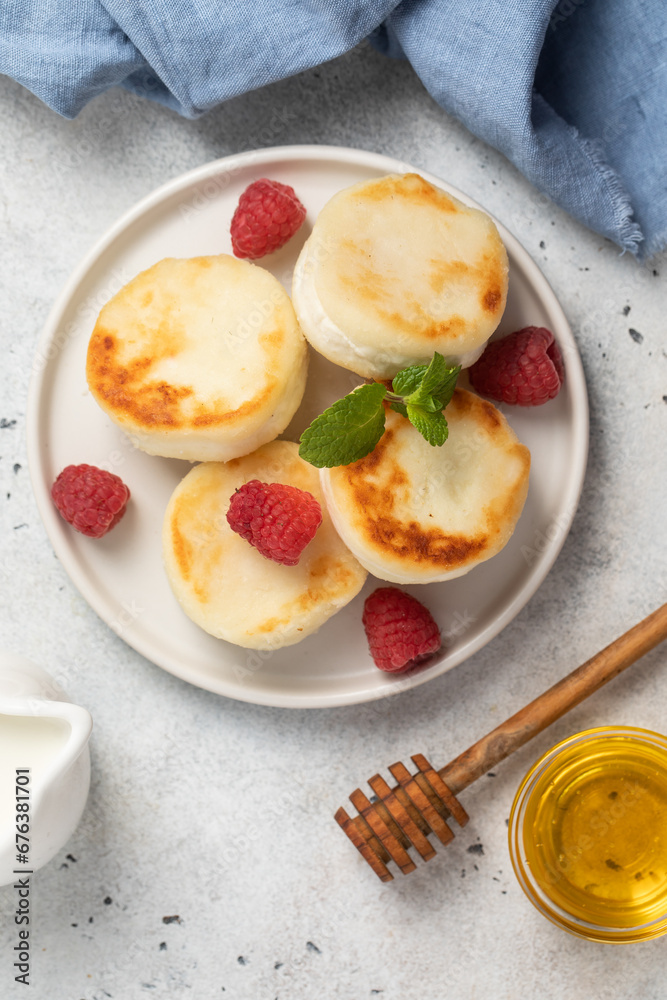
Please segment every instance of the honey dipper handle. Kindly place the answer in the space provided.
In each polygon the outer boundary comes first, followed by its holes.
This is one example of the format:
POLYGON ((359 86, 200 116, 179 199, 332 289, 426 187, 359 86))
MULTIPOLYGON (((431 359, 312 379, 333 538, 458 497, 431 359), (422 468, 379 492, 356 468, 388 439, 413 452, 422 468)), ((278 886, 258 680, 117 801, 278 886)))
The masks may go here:
POLYGON ((650 615, 478 741, 439 771, 441 777, 454 794, 458 793, 564 714, 621 672, 667 637, 667 603, 650 615))

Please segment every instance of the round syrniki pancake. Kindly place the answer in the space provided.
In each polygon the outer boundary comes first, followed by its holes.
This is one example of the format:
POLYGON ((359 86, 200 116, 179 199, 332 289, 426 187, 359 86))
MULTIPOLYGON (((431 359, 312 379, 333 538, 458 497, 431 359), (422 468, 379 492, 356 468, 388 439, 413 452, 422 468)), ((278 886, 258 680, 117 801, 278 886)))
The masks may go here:
POLYGON ((496 407, 466 390, 457 389, 445 411, 450 435, 442 447, 432 447, 404 416, 387 409, 385 433, 371 454, 349 465, 321 470, 321 481, 329 513, 339 534, 364 567, 378 578, 395 583, 412 584, 442 581, 459 576, 498 553, 510 539, 523 507, 528 487, 530 455, 496 407))
POLYGON ((389 379, 405 366, 428 363, 437 350, 453 365, 469 366, 476 361, 504 313, 508 282, 508 257, 494 222, 484 212, 467 206, 415 174, 385 176, 351 186, 336 194, 322 209, 297 261, 291 293, 301 328, 314 348, 333 362, 368 378, 389 379))
POLYGON ((275 440, 249 455, 223 463, 203 463, 192 469, 176 488, 167 507, 163 528, 163 551, 165 567, 173 592, 187 615, 203 629, 217 637, 248 648, 273 649, 297 643, 314 631, 359 593, 367 574, 334 530, 322 496, 317 470, 299 457, 296 443, 275 440), (323 520, 313 539, 307 544, 296 566, 285 566, 264 557, 228 525, 226 515, 234 490, 254 478, 266 483, 281 482, 313 493, 322 506, 323 520))
POLYGON ((114 422, 129 434, 136 446, 151 454, 196 461, 213 460, 225 461, 251 452, 283 431, 299 406, 306 384, 307 346, 296 319, 289 297, 274 275, 253 264, 224 255, 180 259, 166 258, 128 282, 101 310, 88 346, 87 379, 93 397, 114 422))

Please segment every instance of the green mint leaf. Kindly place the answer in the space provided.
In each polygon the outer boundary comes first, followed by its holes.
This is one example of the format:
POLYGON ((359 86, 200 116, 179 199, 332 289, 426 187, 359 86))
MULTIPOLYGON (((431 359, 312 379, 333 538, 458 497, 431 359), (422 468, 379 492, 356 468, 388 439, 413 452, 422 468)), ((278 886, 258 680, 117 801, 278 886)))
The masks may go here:
POLYGON ((407 404, 407 413, 409 420, 428 442, 432 446, 442 446, 448 438, 448 427, 447 422, 442 412, 428 412, 418 406, 407 404))
POLYGON ((384 432, 385 415, 382 403, 388 389, 381 383, 364 384, 336 402, 313 421, 301 436, 299 454, 301 458, 318 468, 346 465, 364 457, 372 451, 384 432))
POLYGON ((408 416, 407 409, 404 403, 396 401, 390 402, 390 408, 400 414, 407 419, 408 416))
POLYGON ((437 388, 448 371, 448 367, 443 356, 436 351, 424 375, 419 388, 424 397, 435 394, 437 388))
POLYGON ((408 405, 417 405, 428 412, 438 412, 443 410, 443 404, 441 400, 435 397, 427 396, 425 399, 417 403, 412 402, 408 405))
POLYGON ((436 352, 420 384, 406 401, 415 405, 426 406, 429 399, 433 398, 442 401, 441 409, 445 407, 451 400, 458 376, 461 370, 460 366, 452 367, 447 365, 443 356, 436 352))
POLYGON ((440 384, 435 387, 432 395, 442 402, 442 410, 450 403, 455 389, 458 377, 461 371, 461 366, 456 366, 452 368, 447 368, 440 384))
POLYGON ((414 365, 399 371, 393 380, 392 385, 393 392, 402 396, 408 396, 417 390, 421 384, 429 366, 425 365, 414 365))

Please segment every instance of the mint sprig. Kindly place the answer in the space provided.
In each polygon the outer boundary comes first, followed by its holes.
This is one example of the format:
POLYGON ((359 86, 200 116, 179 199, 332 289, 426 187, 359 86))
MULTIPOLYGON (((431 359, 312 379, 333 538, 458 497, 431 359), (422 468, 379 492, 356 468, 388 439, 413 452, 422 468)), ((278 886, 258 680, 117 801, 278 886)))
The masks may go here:
POLYGON ((360 386, 325 410, 301 435, 299 453, 302 458, 318 468, 345 465, 352 463, 372 452, 382 436, 385 424, 384 402, 388 401, 392 409, 410 421, 433 447, 443 445, 448 435, 447 423, 443 411, 451 400, 460 368, 448 366, 443 356, 436 352, 429 365, 410 366, 396 374, 390 391, 381 381, 360 386))

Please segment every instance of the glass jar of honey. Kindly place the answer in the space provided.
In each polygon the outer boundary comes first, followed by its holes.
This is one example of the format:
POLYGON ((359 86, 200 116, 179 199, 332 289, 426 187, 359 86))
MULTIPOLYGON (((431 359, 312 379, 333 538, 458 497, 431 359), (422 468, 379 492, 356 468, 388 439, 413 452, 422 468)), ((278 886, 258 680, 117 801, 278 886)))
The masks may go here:
POLYGON ((626 943, 653 938, 667 932, 667 738, 651 731, 627 727, 589 729, 558 744, 532 767, 517 792, 509 822, 509 841, 512 864, 524 892, 541 913, 562 928, 578 936, 599 942, 626 943))

